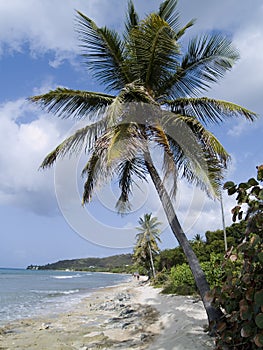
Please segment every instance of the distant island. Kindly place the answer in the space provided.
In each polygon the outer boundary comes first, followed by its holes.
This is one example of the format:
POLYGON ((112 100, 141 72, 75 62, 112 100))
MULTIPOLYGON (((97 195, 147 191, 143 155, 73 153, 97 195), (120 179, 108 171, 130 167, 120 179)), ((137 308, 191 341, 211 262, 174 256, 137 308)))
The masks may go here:
POLYGON ((63 260, 53 263, 49 263, 45 265, 30 265, 26 268, 29 270, 60 270, 83 271, 103 272, 126 273, 130 273, 132 266, 132 254, 121 254, 107 257, 99 258, 95 257, 76 259, 67 260, 63 260))

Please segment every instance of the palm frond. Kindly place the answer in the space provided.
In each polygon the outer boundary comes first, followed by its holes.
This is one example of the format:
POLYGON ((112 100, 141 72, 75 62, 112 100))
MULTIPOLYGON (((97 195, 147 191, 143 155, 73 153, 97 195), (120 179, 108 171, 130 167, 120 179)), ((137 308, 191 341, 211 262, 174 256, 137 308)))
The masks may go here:
POLYGON ((139 218, 138 223, 141 225, 135 228, 141 233, 153 235, 157 235, 161 232, 159 228, 158 228, 161 224, 161 222, 159 222, 157 217, 152 217, 152 213, 148 213, 144 214, 144 216, 139 218))
POLYGON ((158 14, 161 18, 165 20, 173 30, 175 34, 173 39, 177 40, 182 37, 186 30, 192 26, 195 22, 194 18, 188 22, 184 27, 180 28, 180 21, 179 23, 180 16, 179 11, 175 11, 178 4, 178 0, 166 0, 161 3, 158 14))
POLYGON ((165 0, 160 4, 158 15, 171 26, 172 29, 176 32, 179 26, 179 12, 175 10, 177 6, 178 2, 177 0, 165 0))
POLYGON ((124 56, 124 45, 118 33, 105 27, 100 28, 89 18, 77 10, 78 15, 77 24, 77 33, 79 34, 79 38, 82 43, 80 46, 83 52, 82 56, 85 58, 88 68, 93 74, 95 78, 109 90, 120 90, 126 83, 130 82, 130 78, 128 75, 128 71, 125 67, 124 56))
MULTIPOLYGON (((115 175, 119 176, 119 174, 125 173, 128 177, 127 179, 120 179, 120 185, 122 193, 117 206, 121 209, 121 204, 128 209, 128 192, 126 191, 129 187, 125 187, 125 180, 127 185, 129 182, 129 178, 128 174, 131 176, 136 176, 140 179, 144 178, 144 170, 142 161, 135 155, 140 154, 140 150, 143 144, 136 136, 132 137, 132 125, 120 125, 109 128, 96 140, 91 157, 82 172, 82 176, 88 176, 84 186, 83 203, 88 202, 91 197, 91 190, 90 183, 93 187, 97 187, 108 182, 115 175), (93 167, 93 159, 96 159, 96 167, 93 167), (123 131, 123 128, 127 128, 126 135, 123 131), (117 151, 113 149, 115 145, 117 147, 117 151), (128 165, 130 165, 130 169, 128 169, 128 165)), ((138 128, 133 129, 135 134, 138 128)))
POLYGON ((114 127, 115 125, 127 123, 140 122, 142 118, 146 116, 149 110, 156 110, 157 106, 160 111, 160 108, 158 104, 145 88, 136 82, 132 82, 134 83, 127 84, 113 100, 111 104, 107 108, 105 112, 107 116, 108 127, 114 127))
POLYGON ((135 9, 133 2, 130 0, 129 0, 128 5, 128 11, 126 15, 125 30, 125 37, 127 38, 129 34, 134 27, 138 25, 139 21, 139 17, 135 9))
POLYGON ((115 126, 114 129, 114 133, 111 139, 108 149, 108 161, 110 162, 124 157, 129 160, 134 158, 134 157, 139 151, 142 147, 143 144, 140 136, 138 133, 138 128, 136 124, 128 123, 122 123, 115 126))
POLYGON ((217 197, 223 176, 224 170, 229 157, 223 147, 212 134, 205 130, 199 122, 193 118, 185 119, 188 118, 184 116, 174 115, 174 117, 169 116, 164 124, 164 128, 167 133, 167 135, 172 153, 180 175, 190 183, 192 183, 198 186, 210 196, 217 197))
POLYGON ((189 21, 189 23, 188 21, 186 25, 181 28, 177 30, 175 37, 175 40, 179 40, 185 33, 187 29, 188 29, 194 25, 196 21, 197 20, 193 19, 189 21))
POLYGON ((196 119, 190 116, 180 116, 176 116, 187 125, 193 133, 197 141, 199 146, 201 147, 205 154, 209 154, 213 158, 217 158, 220 164, 224 167, 226 167, 229 160, 230 160, 230 156, 216 137, 208 130, 196 119))
POLYGON ((107 109, 105 113, 107 117, 108 126, 109 128, 112 127, 117 124, 121 117, 124 105, 123 93, 122 92, 114 98, 112 102, 108 107, 107 105, 107 109))
POLYGON ((80 153, 84 148, 87 153, 91 151, 97 138, 103 133, 106 128, 106 123, 105 118, 97 122, 86 126, 74 132, 71 136, 67 138, 60 144, 51 152, 47 155, 40 166, 43 169, 52 166, 58 158, 62 158, 67 155, 76 154, 80 153))
POLYGON ((99 170, 98 164, 99 162, 99 155, 94 152, 85 167, 85 173, 87 174, 87 178, 84 185, 84 189, 82 199, 82 205, 91 201, 95 185, 96 185, 96 179, 97 179, 96 175, 99 170))
POLYGON ((98 138, 95 143, 94 148, 89 160, 82 170, 82 177, 86 176, 87 178, 84 185, 84 189, 82 201, 83 205, 91 200, 92 195, 95 187, 97 188, 102 185, 109 181, 112 177, 114 173, 113 164, 107 162, 107 153, 111 138, 113 133, 111 129, 105 131, 105 133, 98 138))
POLYGON ((186 179, 189 183, 194 185, 205 191, 208 196, 212 198, 218 198, 224 175, 225 168, 218 161, 217 157, 210 157, 203 153, 202 156, 202 161, 198 161, 190 155, 182 148, 173 139, 169 139, 174 155, 177 161, 178 170, 181 177, 186 179))
POLYGON ((152 254, 157 254, 160 250, 157 242, 161 242, 160 236, 161 230, 158 228, 161 224, 156 217, 150 216, 153 214, 144 214, 144 216, 139 218, 139 224, 141 225, 135 228, 140 232, 136 236, 137 242, 134 251, 135 258, 139 261, 139 260, 144 261, 150 261, 152 254))
POLYGON ((171 151, 169 142, 166 134, 161 124, 154 124, 156 125, 149 126, 149 140, 152 140, 154 142, 163 149, 164 153, 163 154, 163 167, 164 177, 163 182, 170 185, 171 182, 172 184, 170 193, 172 197, 176 197, 177 187, 177 168, 176 164, 174 160, 173 154, 171 151))
POLYGON ((227 118, 236 117, 244 117, 250 121, 256 120, 257 114, 243 107, 233 103, 225 101, 212 99, 212 98, 203 97, 201 98, 179 98, 173 101, 168 101, 163 103, 170 107, 172 112, 179 114, 187 115, 196 117, 199 120, 206 124, 210 122, 218 123, 223 121, 227 118))
POLYGON ((127 84, 121 93, 123 96, 124 101, 127 103, 131 102, 135 102, 136 104, 136 109, 140 109, 141 111, 148 107, 151 105, 150 109, 151 107, 152 109, 154 105, 158 105, 151 94, 149 92, 140 82, 136 81, 133 82, 129 84, 127 84))
POLYGON ((187 29, 191 27, 195 23, 195 19, 190 20, 188 23, 181 28, 179 20, 180 16, 179 11, 175 11, 178 4, 178 0, 166 0, 161 3, 158 14, 161 18, 165 20, 173 30, 175 34, 174 37, 175 40, 179 40, 185 33, 187 29))
POLYGON ((147 181, 146 175, 147 171, 144 162, 141 158, 137 157, 130 160, 125 160, 120 163, 117 169, 119 180, 119 187, 121 191, 121 194, 116 204, 116 208, 120 214, 124 214, 131 210, 130 197, 132 192, 132 188, 134 183, 134 177, 138 178, 136 179, 147 181))
POLYGON ((174 99, 199 93, 209 88, 211 84, 218 81, 227 71, 231 69, 239 57, 238 51, 234 48, 229 39, 217 34, 215 35, 197 37, 191 40, 188 47, 187 53, 183 56, 181 64, 177 69, 177 71, 165 82, 160 90, 160 94, 166 94, 174 99))
POLYGON ((96 113, 103 113, 106 107, 111 104, 114 100, 115 96, 101 93, 92 92, 75 90, 64 88, 57 88, 56 90, 50 91, 46 94, 35 96, 29 98, 32 102, 40 104, 41 107, 48 112, 51 112, 59 117, 64 118, 71 118, 75 117, 80 118, 89 116, 89 113, 93 113, 93 119, 96 113))
POLYGON ((178 46, 174 38, 174 33, 170 26, 159 15, 151 14, 135 28, 131 33, 130 53, 131 59, 131 67, 132 75, 148 89, 153 91, 158 90, 158 88, 167 78, 170 73, 170 71, 175 69, 177 63, 178 53, 179 51, 178 46))

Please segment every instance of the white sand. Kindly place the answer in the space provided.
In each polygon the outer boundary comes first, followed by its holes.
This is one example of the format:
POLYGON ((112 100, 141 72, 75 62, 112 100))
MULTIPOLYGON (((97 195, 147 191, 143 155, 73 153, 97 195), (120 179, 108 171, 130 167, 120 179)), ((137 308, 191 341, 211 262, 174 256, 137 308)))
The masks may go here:
POLYGON ((144 286, 137 289, 141 291, 137 298, 138 301, 143 304, 149 304, 157 309, 160 313, 159 321, 162 327, 161 334, 155 338, 154 343, 150 345, 149 350, 199 350, 214 349, 214 340, 203 331, 207 324, 207 316, 201 301, 197 301, 192 297, 169 295, 162 295, 159 290, 150 286, 144 286))
POLYGON ((213 349, 213 341, 203 330, 203 326, 207 324, 206 315, 201 302, 193 302, 193 298, 180 296, 160 295, 160 290, 143 283, 133 280, 131 282, 97 291, 76 306, 71 312, 64 314, 59 314, 56 318, 50 317, 30 319, 14 322, 0 329, 0 350, 7 350, 15 349, 24 350, 74 350, 115 349, 184 350, 200 350, 213 349), (120 300, 120 295, 124 295, 124 299, 120 300))

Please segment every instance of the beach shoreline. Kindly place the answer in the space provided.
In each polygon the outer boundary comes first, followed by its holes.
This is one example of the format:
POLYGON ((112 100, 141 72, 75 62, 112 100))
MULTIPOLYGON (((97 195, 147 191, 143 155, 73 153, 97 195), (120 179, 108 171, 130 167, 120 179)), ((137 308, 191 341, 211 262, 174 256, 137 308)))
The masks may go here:
POLYGON ((12 322, 0 328, 0 350, 7 350, 15 349, 24 350, 67 350, 124 349, 187 350, 197 349, 204 350, 213 349, 213 340, 204 332, 203 328, 207 322, 205 312, 201 302, 194 302, 194 298, 168 295, 161 295, 159 289, 154 288, 144 281, 134 280, 117 285, 99 289, 83 299, 71 311, 56 315, 25 319, 12 322))

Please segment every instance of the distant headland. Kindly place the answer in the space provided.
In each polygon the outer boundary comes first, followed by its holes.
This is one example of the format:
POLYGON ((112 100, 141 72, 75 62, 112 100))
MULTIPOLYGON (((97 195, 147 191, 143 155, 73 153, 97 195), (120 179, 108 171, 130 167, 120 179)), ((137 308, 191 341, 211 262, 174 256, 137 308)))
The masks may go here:
POLYGON ((121 255, 116 255, 102 258, 94 257, 77 259, 65 260, 58 261, 54 263, 49 263, 45 265, 31 265, 27 266, 27 270, 58 270, 81 271, 106 272, 124 273, 130 273, 132 266, 132 254, 119 254, 121 255))

